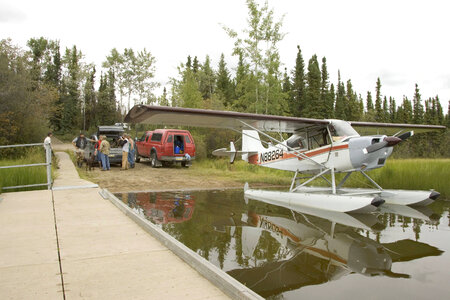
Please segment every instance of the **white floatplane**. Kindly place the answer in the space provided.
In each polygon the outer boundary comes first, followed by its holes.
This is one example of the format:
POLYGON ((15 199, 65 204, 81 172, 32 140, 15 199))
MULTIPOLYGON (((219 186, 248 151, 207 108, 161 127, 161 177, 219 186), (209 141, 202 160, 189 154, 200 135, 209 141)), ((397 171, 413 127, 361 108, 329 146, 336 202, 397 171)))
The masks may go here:
POLYGON ((362 213, 374 211, 383 203, 403 205, 428 205, 439 197, 439 193, 435 191, 419 191, 385 190, 365 173, 370 170, 383 167, 387 159, 392 153, 394 146, 417 133, 440 130, 445 130, 446 126, 363 122, 353 122, 331 119, 314 119, 208 110, 142 105, 137 105, 128 112, 124 122, 203 127, 229 129, 242 133, 242 150, 236 150, 234 143, 230 141, 230 149, 223 148, 213 151, 213 155, 230 157, 230 163, 234 162, 237 155, 249 163, 265 167, 295 172, 289 192, 265 191, 247 189, 244 195, 257 199, 275 200, 288 203, 300 203, 305 206, 332 211, 362 213), (358 172, 365 176, 373 185, 374 189, 358 189, 342 188, 345 182, 353 172, 358 172), (319 177, 330 183, 328 188, 307 186, 319 177), (335 177, 335 173, 346 173, 345 177, 337 183, 335 177), (273 137, 265 132, 276 132, 280 134, 279 139, 273 137), (285 141, 282 136, 283 132, 293 134, 285 141), (354 128, 372 135, 361 136, 354 128), (269 141, 261 140, 260 135, 269 141), (324 176, 330 174, 330 180, 324 176))

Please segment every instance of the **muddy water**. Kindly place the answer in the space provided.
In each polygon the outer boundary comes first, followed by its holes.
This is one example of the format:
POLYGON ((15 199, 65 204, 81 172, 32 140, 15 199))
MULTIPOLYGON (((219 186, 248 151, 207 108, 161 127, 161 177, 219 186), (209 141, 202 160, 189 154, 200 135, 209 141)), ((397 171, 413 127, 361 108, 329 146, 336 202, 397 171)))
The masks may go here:
POLYGON ((430 297, 437 299, 448 299, 450 292, 450 202, 440 200, 425 208, 417 209, 406 207, 390 207, 373 215, 330 214, 317 211, 299 211, 251 200, 244 199, 242 190, 222 191, 170 192, 117 194, 125 203, 199 254, 262 296, 269 299, 354 299, 424 299, 430 297))

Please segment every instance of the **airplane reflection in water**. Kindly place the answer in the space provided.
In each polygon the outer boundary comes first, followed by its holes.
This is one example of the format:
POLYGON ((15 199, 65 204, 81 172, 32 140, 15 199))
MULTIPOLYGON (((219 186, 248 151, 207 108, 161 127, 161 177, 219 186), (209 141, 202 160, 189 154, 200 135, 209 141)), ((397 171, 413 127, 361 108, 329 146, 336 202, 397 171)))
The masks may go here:
MULTIPOLYGON (((401 240, 391 243, 379 243, 361 235, 361 229, 377 232, 385 228, 375 216, 370 214, 351 215, 346 213, 339 213, 307 208, 297 207, 291 209, 292 217, 288 217, 274 214, 260 214, 255 211, 250 210, 246 213, 242 213, 240 220, 230 219, 231 230, 235 231, 241 226, 241 233, 242 253, 251 260, 269 235, 277 241, 279 248, 278 252, 284 253, 284 260, 258 263, 255 259, 255 266, 231 270, 226 272, 262 296, 266 297, 305 286, 319 284, 338 279, 353 272, 368 276, 375 276, 380 275, 392 277, 409 278, 408 274, 395 273, 391 271, 392 262, 415 260, 423 257, 440 255, 443 251, 427 244, 407 239, 401 240)), ((414 208, 406 212, 413 215, 414 208)), ((423 214, 422 218, 427 219, 430 215, 423 214)))
POLYGON ((191 219, 194 211, 195 201, 189 194, 175 195, 168 198, 163 197, 163 193, 155 193, 125 193, 121 195, 122 201, 126 203, 131 208, 142 216, 156 224, 162 224, 181 223, 191 219))

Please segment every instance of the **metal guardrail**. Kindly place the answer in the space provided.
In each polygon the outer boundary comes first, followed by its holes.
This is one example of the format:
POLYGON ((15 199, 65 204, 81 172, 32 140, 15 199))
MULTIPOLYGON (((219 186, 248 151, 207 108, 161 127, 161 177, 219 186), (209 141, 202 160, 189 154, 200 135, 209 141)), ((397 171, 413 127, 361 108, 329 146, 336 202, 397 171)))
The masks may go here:
POLYGON ((52 183, 51 173, 52 157, 52 151, 50 145, 46 146, 42 143, 36 143, 32 144, 7 145, 0 146, 0 149, 10 148, 25 147, 40 146, 44 146, 46 153, 46 162, 44 163, 26 164, 22 165, 0 166, 0 169, 18 168, 23 167, 46 166, 47 166, 47 183, 35 184, 25 185, 13 186, 1 187, 1 189, 17 189, 19 188, 30 187, 47 186, 48 189, 51 189, 52 183))

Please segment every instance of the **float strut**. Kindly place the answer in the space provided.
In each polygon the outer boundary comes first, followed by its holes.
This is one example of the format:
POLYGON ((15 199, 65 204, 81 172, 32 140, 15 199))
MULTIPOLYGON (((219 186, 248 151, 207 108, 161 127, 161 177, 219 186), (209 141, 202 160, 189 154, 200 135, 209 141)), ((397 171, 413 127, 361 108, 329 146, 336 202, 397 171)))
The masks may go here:
POLYGON ((374 185, 381 191, 383 191, 383 188, 377 184, 374 180, 367 175, 364 171, 360 170, 361 173, 374 185))
POLYGON ((334 195, 336 194, 336 190, 335 175, 334 168, 333 166, 330 170, 331 172, 332 188, 332 194, 334 195))

